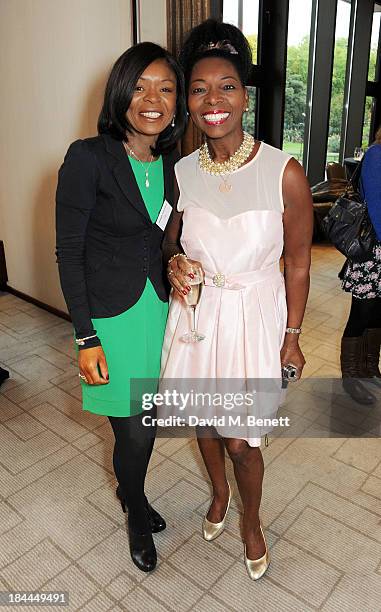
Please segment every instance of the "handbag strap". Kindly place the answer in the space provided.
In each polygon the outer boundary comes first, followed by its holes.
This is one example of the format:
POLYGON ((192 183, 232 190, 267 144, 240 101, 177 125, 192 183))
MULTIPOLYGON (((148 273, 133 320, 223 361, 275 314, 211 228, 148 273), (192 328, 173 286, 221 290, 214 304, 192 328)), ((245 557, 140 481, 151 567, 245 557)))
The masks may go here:
POLYGON ((357 179, 359 175, 361 181, 361 169, 363 164, 364 158, 364 156, 358 164, 351 177, 347 183, 345 191, 343 195, 347 195, 350 188, 354 186, 353 184, 356 178, 357 179))

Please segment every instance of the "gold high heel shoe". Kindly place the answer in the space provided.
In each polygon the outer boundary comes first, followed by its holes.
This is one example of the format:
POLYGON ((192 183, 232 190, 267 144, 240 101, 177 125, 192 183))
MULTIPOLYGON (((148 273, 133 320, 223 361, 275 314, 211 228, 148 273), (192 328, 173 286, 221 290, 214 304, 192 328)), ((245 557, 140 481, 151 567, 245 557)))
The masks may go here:
POLYGON ((262 525, 260 525, 260 528, 265 545, 265 552, 263 556, 255 560, 251 560, 247 558, 246 551, 246 544, 244 544, 244 551, 245 565, 250 578, 253 580, 258 580, 264 575, 268 568, 270 563, 270 558, 265 537, 262 529, 262 525))
MULTIPOLYGON (((229 491, 229 495, 227 507, 223 518, 220 522, 216 523, 211 522, 206 518, 208 511, 204 518, 202 528, 204 540, 211 541, 218 537, 222 532, 224 528, 225 524, 225 520, 228 512, 231 500, 232 494, 231 488, 229 482, 228 483, 229 491)), ((208 510, 209 511, 211 503, 208 510)))

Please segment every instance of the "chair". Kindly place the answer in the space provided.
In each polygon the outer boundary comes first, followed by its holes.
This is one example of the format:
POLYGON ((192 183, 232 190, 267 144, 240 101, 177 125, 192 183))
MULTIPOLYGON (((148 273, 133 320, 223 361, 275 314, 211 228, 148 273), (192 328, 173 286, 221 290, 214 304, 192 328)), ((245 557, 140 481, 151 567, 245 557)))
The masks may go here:
POLYGON ((327 179, 346 179, 346 172, 344 166, 343 167, 340 163, 334 162, 330 162, 326 165, 326 169, 327 179))

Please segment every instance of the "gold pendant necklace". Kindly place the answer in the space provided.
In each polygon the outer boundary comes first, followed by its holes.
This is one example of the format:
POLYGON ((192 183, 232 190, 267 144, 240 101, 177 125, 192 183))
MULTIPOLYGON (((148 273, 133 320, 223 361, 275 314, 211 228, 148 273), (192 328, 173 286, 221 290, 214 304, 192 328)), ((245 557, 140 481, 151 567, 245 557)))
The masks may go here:
POLYGON ((231 183, 228 183, 228 179, 230 176, 229 174, 227 178, 225 178, 222 174, 221 177, 223 181, 224 182, 219 185, 219 191, 222 192, 227 193, 231 191, 232 187, 231 183))
POLYGON ((208 146, 206 142, 200 146, 198 163, 200 168, 205 172, 212 175, 222 177, 223 183, 219 185, 220 192, 227 193, 232 190, 232 184, 228 182, 230 175, 244 164, 252 152, 255 142, 254 137, 246 132, 244 132, 243 140, 237 151, 224 162, 216 162, 211 158, 208 146))

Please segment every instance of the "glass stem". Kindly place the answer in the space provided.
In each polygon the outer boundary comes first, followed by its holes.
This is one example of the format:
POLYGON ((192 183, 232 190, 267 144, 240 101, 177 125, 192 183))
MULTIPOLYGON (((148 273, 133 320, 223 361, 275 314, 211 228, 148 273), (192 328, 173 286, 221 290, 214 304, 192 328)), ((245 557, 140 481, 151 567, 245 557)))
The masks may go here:
POLYGON ((191 332, 194 333, 196 332, 196 325, 195 314, 196 306, 192 305, 191 307, 192 313, 192 327, 191 332))

